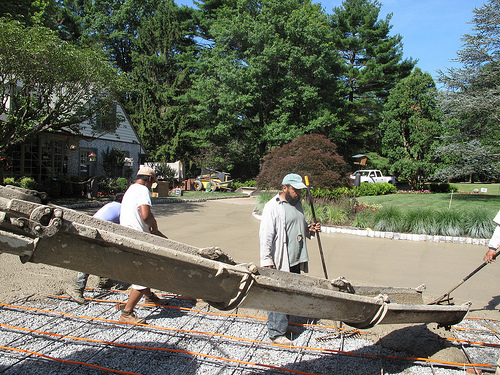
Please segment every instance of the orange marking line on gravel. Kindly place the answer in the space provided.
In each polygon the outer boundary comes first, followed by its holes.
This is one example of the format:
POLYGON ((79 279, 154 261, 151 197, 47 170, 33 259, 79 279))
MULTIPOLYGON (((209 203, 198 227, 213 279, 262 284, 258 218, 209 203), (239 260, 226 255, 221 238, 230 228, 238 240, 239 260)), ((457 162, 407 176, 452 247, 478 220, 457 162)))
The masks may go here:
MULTIPOLYGON (((293 349, 303 349, 315 351, 342 354, 355 357, 366 358, 383 358, 390 359, 429 362, 446 365, 461 367, 487 367, 491 368, 495 366, 487 364, 473 364, 449 362, 426 358, 420 357, 402 357, 386 355, 376 355, 355 353, 331 349, 311 347, 282 345, 271 343, 266 343, 262 341, 249 339, 209 332, 188 330, 149 325, 150 324, 123 323, 118 321, 101 318, 88 317, 82 316, 78 317, 74 315, 66 313, 27 307, 11 305, 2 303, 0 303, 0 306, 6 306, 21 309, 44 312, 62 315, 79 319, 86 319, 102 321, 121 324, 137 325, 169 331, 178 332, 198 334, 211 336, 231 339, 246 342, 270 345, 293 349)), ((114 345, 127 345, 125 344, 116 344, 109 342, 102 342, 114 345)), ((174 351, 174 349, 159 348, 159 350, 170 350, 174 351)), ((134 348, 141 348, 143 347, 130 346, 134 348)), ((198 353, 203 356, 210 356, 200 353, 198 353)), ((7 326, 5 325, 0 323, 0 326, 7 326)), ((29 330, 31 329, 21 328, 24 330, 29 330)), ((148 346, 142 349, 149 349, 148 346)), ((253 364, 249 362, 248 364, 253 364)), ((230 360, 234 361, 238 360, 230 360)))

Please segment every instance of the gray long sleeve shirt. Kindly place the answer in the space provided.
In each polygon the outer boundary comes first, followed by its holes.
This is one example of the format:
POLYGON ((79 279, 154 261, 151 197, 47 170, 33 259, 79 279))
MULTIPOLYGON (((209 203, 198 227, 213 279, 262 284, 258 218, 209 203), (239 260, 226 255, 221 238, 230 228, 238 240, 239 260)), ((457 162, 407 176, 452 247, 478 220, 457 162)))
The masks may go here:
MULTIPOLYGON (((286 218, 284 204, 279 194, 277 194, 265 205, 263 210, 259 232, 260 246, 260 263, 262 267, 271 266, 275 266, 276 269, 289 272, 290 268, 287 245, 286 218)), ((295 206, 299 212, 303 214, 302 206, 300 202, 295 206)), ((308 272, 307 263, 303 263, 302 268, 304 272, 308 272)), ((307 231, 306 237, 310 238, 310 233, 307 231)))

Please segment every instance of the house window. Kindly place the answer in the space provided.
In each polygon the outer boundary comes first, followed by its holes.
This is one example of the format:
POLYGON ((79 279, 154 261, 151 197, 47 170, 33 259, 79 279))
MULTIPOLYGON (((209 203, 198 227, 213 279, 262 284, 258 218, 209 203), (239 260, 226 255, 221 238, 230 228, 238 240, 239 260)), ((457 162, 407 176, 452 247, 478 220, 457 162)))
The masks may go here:
POLYGON ((22 154, 21 147, 20 147, 11 153, 11 167, 5 172, 5 176, 12 177, 21 175, 22 158, 22 154))
POLYGON ((15 148, 10 156, 11 166, 5 173, 5 176, 17 178, 26 176, 36 178, 38 177, 38 140, 26 140, 24 144, 15 148))
POLYGON ((56 140, 52 139, 44 139, 41 143, 41 153, 42 179, 45 177, 52 177, 61 176, 63 173, 63 141, 56 140))
POLYGON ((12 168, 7 171, 6 175, 14 177, 31 177, 41 181, 47 178, 59 177, 63 175, 63 161, 64 157, 63 152, 64 141, 56 139, 46 138, 41 138, 41 140, 37 139, 26 140, 24 144, 11 153, 12 168))
POLYGON ((36 177, 38 174, 38 159, 39 161, 38 152, 38 144, 37 140, 29 141, 21 147, 24 152, 24 159, 21 165, 21 175, 31 177, 36 177))

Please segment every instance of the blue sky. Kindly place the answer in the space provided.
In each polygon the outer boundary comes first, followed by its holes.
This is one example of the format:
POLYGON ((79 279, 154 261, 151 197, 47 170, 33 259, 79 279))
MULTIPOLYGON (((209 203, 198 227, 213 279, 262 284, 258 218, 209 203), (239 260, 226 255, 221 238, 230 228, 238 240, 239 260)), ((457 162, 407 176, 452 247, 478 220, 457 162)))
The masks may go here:
MULTIPOLYGON (((393 14, 391 21, 392 28, 391 35, 400 34, 403 38, 403 50, 405 59, 411 57, 419 60, 417 66, 428 72, 436 79, 438 75, 436 71, 460 66, 451 61, 456 57, 456 53, 462 46, 461 36, 471 32, 473 26, 469 22, 473 19, 473 8, 480 8, 488 0, 379 0, 382 5, 379 18, 384 18, 389 12, 393 14)), ((343 0, 313 0, 314 3, 319 3, 328 14, 333 14, 333 8, 341 5, 343 0)), ((192 0, 176 0, 177 4, 183 4, 194 7, 192 0)))

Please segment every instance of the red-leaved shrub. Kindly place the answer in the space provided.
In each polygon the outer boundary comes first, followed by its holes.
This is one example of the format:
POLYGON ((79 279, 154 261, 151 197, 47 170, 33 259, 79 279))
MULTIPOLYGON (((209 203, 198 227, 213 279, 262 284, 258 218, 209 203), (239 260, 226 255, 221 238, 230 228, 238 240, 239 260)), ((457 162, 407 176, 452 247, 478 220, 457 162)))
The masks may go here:
POLYGON ((336 145, 323 135, 315 134, 301 136, 294 141, 281 147, 277 147, 264 157, 264 162, 260 172, 256 179, 256 186, 259 188, 268 188, 281 189, 281 183, 284 176, 289 173, 297 173, 303 177, 307 175, 312 187, 323 188, 334 188, 348 185, 347 166, 343 159, 336 151, 336 145))

